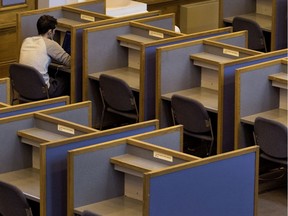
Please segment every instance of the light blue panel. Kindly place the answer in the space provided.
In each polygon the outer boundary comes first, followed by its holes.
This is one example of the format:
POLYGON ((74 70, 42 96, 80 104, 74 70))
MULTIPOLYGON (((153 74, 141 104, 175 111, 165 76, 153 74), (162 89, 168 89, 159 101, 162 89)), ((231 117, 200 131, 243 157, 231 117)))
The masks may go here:
MULTIPOLYGON (((88 11, 93 12, 104 14, 105 14, 105 8, 104 1, 100 2, 96 2, 92 4, 92 3, 87 2, 87 4, 82 4, 77 6, 76 8, 77 8, 88 11)), ((70 6, 74 7, 73 5, 70 6)))
POLYGON ((13 5, 18 4, 22 4, 26 3, 26 0, 2 0, 2 5, 5 6, 13 5))
POLYGON ((0 102, 6 103, 10 100, 7 99, 7 86, 6 81, 5 83, 1 83, 0 86, 0 102))
POLYGON ((145 127, 139 128, 135 128, 128 131, 124 131, 122 130, 113 134, 109 135, 91 137, 80 140, 79 139, 71 140, 71 142, 64 145, 48 147, 46 151, 46 216, 62 216, 67 214, 67 152, 70 150, 91 145, 109 141, 130 136, 147 132, 157 129, 156 126, 149 125, 145 127))
POLYGON ((182 151, 181 146, 180 140, 181 136, 180 130, 178 131, 174 131, 170 133, 164 133, 160 135, 155 135, 155 136, 144 139, 138 139, 140 140, 148 143, 153 144, 174 150, 178 151, 182 151))
POLYGON ((27 113, 34 112, 42 110, 66 105, 66 102, 62 101, 63 102, 52 103, 52 104, 50 103, 39 106, 29 107, 25 107, 27 108, 17 110, 13 110, 13 108, 12 106, 10 111, 10 109, 6 109, 5 112, 1 112, 1 109, 0 112, 0 118, 2 118, 16 115, 23 114, 27 113))
POLYGON ((166 29, 175 31, 174 30, 175 26, 174 25, 174 17, 168 17, 164 19, 158 19, 152 20, 145 22, 141 22, 141 23, 149 25, 156 27, 166 29))
POLYGON ((198 166, 177 171, 159 176, 153 177, 150 182, 150 201, 149 216, 171 215, 222 216, 254 216, 255 176, 255 169, 256 153, 251 153, 243 155, 221 160, 198 166))
POLYGON ((114 166, 110 162, 110 158, 113 157, 127 153, 126 152, 126 143, 122 144, 124 145, 119 145, 107 148, 103 148, 96 151, 87 152, 83 154, 80 154, 74 157, 74 167, 73 171, 74 175, 74 207, 76 208, 81 206, 86 205, 105 200, 110 199, 124 195, 124 177, 123 173, 119 172, 115 172, 114 166))

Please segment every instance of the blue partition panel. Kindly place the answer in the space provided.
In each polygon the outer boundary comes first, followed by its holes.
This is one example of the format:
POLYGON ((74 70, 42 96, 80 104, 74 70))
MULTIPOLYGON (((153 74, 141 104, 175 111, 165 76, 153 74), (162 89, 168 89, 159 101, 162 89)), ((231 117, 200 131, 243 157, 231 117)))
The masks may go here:
POLYGON ((223 119, 221 120, 223 125, 223 133, 222 152, 225 152, 230 151, 234 149, 234 121, 235 115, 234 117, 235 103, 234 105, 235 99, 235 73, 236 69, 255 64, 272 60, 282 58, 287 56, 287 54, 283 52, 278 54, 265 56, 265 55, 261 58, 257 58, 256 60, 246 61, 227 66, 225 66, 224 71, 224 96, 225 100, 223 100, 223 119))
POLYGON ((239 156, 218 160, 200 165, 157 176, 151 177, 150 182, 149 216, 170 215, 221 216, 254 216, 255 194, 256 152, 240 155, 239 156))
POLYGON ((97 135, 93 136, 89 136, 89 138, 81 139, 83 140, 75 139, 76 140, 63 145, 56 145, 46 146, 46 216, 62 216, 67 214, 67 160, 67 152, 70 150, 91 145, 109 141, 139 134, 155 130, 157 129, 157 125, 149 125, 149 126, 138 128, 134 128, 126 131, 120 130, 120 132, 112 134, 105 134, 101 136, 101 132, 97 135))
POLYGON ((22 109, 17 109, 16 111, 15 107, 10 107, 7 109, 12 109, 6 113, 4 109, 1 113, 1 109, 0 111, 0 118, 2 118, 16 115, 28 113, 34 112, 42 110, 56 107, 61 106, 63 106, 67 104, 66 101, 60 101, 56 103, 49 103, 38 106, 28 106, 22 109))
POLYGON ((6 83, 2 83, 1 85, 0 83, 0 102, 6 103, 10 101, 9 100, 7 97, 7 89, 8 91, 7 85, 6 83))

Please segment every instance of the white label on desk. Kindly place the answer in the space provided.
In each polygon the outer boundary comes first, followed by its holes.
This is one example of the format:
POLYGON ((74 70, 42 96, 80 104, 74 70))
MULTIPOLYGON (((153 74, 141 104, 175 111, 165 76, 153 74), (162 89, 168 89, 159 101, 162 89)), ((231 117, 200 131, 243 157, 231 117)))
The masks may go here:
POLYGON ((67 127, 62 125, 58 125, 58 131, 59 131, 71 134, 75 134, 75 130, 72 128, 67 127))
POLYGON ((153 155, 154 157, 159 159, 171 162, 173 162, 173 157, 169 155, 164 154, 159 152, 155 152, 154 150, 153 155))
POLYGON ((81 14, 81 19, 84 20, 90 21, 94 22, 95 20, 95 18, 91 16, 81 14))
POLYGON ((156 31, 149 30, 149 35, 152 36, 159 38, 164 38, 164 34, 159 32, 154 32, 156 31))
POLYGON ((223 52, 223 53, 229 55, 239 57, 239 52, 237 51, 226 49, 224 47, 223 52))

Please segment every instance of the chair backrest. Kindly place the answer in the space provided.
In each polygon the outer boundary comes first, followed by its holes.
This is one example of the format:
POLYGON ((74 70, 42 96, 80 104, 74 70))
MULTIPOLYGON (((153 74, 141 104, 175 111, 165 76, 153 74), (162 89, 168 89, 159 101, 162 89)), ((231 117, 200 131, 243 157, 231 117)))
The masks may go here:
POLYGON ((248 32, 248 48, 251 49, 259 51, 263 51, 267 52, 266 44, 265 39, 263 32, 263 31, 258 23, 253 20, 241 17, 235 17, 232 22, 233 30, 234 32, 238 31, 247 30, 248 32))
POLYGON ((23 192, 16 187, 10 184, 0 181, 0 215, 7 216, 32 216, 32 212, 23 192))
POLYGON ((178 95, 173 95, 171 99, 171 105, 172 111, 174 118, 178 124, 182 124, 185 130, 189 132, 196 133, 201 133, 210 132, 210 119, 207 111, 203 105, 203 104, 196 100, 182 96, 178 95))
POLYGON ((255 120, 254 127, 254 131, 256 143, 257 144, 259 145, 261 151, 267 155, 271 157, 279 159, 283 159, 287 158, 287 126, 284 125, 276 121, 260 117, 257 117, 255 120))
POLYGON ((106 104, 113 109, 115 109, 121 111, 127 111, 127 112, 135 110, 135 101, 133 93, 131 89, 126 82, 119 78, 103 74, 99 76, 99 83, 101 91, 102 96, 106 104))
POLYGON ((24 97, 25 99, 33 101, 34 100, 38 100, 42 99, 49 98, 48 89, 47 85, 46 85, 42 75, 41 74, 41 73, 34 68, 30 66, 22 64, 16 63, 14 63, 10 65, 10 67, 9 72, 11 81, 12 89, 16 91, 21 96, 19 97, 24 97))

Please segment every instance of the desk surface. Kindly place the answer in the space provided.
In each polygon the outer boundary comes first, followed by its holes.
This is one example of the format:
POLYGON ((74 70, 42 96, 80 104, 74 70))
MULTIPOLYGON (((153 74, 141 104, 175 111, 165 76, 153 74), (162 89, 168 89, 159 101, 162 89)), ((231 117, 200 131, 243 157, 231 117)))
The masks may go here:
POLYGON ((266 112, 257 113, 253 115, 247 116, 241 118, 241 122, 248 124, 254 125, 255 120, 257 117, 261 117, 270 119, 276 121, 277 121, 287 126, 288 126, 287 117, 287 113, 288 111, 283 109, 272 109, 274 110, 264 111, 266 112))
POLYGON ((86 22, 82 22, 66 18, 58 18, 57 20, 58 24, 67 25, 71 26, 81 24, 86 22))
MULTIPOLYGON (((255 13, 248 13, 250 14, 245 14, 239 15, 237 16, 253 20, 257 22, 264 31, 271 32, 272 28, 272 18, 271 16, 255 13)), ((224 20, 225 22, 232 23, 234 16, 232 17, 225 17, 224 20)))
POLYGON ((200 87, 195 87, 197 88, 193 88, 179 91, 169 93, 162 95, 162 99, 171 101, 171 98, 173 94, 177 94, 180 95, 197 100, 202 103, 207 110, 211 112, 217 113, 218 111, 218 91, 206 88, 200 87))
POLYGON ((11 184, 17 187, 21 190, 22 190, 28 199, 33 200, 39 202, 40 200, 40 173, 38 169, 30 168, 26 168, 28 169, 23 169, 6 173, 0 174, 0 180, 11 184))
POLYGON ((152 42, 158 39, 154 38, 146 37, 134 34, 126 34, 124 35, 120 35, 116 38, 121 41, 126 41, 140 43, 145 43, 152 42))
POLYGON ((225 63, 229 62, 234 59, 232 58, 230 58, 214 54, 205 52, 200 52, 202 53, 198 53, 190 55, 190 58, 193 60, 199 60, 197 61, 203 60, 208 61, 212 63, 225 63))
POLYGON ((114 76, 123 80, 128 84, 133 91, 135 91, 139 92, 140 88, 140 74, 139 70, 132 68, 126 67, 122 67, 124 68, 119 68, 111 70, 101 72, 93 73, 89 74, 88 76, 90 79, 99 80, 100 75, 102 74, 106 74, 112 76, 114 76))
POLYGON ((77 208, 76 207, 74 213, 80 214, 85 210, 89 210, 96 213, 100 215, 111 216, 124 216, 122 215, 129 216, 142 216, 142 212, 143 204, 141 201, 123 196, 122 197, 118 197, 100 202, 84 206, 77 208))
POLYGON ((56 62, 51 62, 49 66, 49 68, 51 68, 57 71, 65 72, 67 73, 71 73, 71 68, 68 67, 61 64, 55 63, 56 62))

